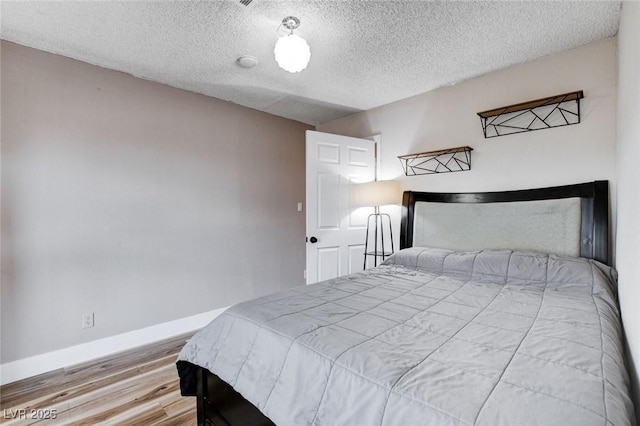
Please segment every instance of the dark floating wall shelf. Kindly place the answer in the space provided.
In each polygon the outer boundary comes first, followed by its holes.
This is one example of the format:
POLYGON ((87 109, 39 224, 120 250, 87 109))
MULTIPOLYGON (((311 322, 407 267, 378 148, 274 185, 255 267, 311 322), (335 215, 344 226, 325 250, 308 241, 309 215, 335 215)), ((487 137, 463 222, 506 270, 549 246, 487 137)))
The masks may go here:
POLYGON ((582 90, 508 106, 477 113, 481 120, 485 138, 489 138, 517 133, 563 126, 576 124, 580 123, 580 101, 584 96, 582 90))
POLYGON ((429 174, 471 170, 471 154, 472 148, 468 146, 459 147, 427 152, 398 156, 401 162, 406 176, 411 176, 429 174))

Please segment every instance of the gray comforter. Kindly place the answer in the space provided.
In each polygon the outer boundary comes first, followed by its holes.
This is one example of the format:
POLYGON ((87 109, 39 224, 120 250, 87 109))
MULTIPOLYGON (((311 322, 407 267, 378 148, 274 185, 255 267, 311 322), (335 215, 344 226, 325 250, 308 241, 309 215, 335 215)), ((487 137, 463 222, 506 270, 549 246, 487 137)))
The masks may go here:
POLYGON ((378 268, 236 304, 193 337, 179 354, 179 364, 186 362, 205 367, 222 378, 279 425, 608 425, 631 425, 634 421, 623 357, 622 335, 615 293, 614 270, 595 261, 540 254, 507 251, 455 252, 440 249, 410 248, 397 253, 378 268))

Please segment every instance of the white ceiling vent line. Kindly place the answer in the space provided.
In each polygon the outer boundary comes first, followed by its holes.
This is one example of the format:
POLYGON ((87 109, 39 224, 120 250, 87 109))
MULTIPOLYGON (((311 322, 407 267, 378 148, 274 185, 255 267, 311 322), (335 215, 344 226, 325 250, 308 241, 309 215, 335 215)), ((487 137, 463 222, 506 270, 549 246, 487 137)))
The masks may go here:
POLYGON ((227 1, 243 9, 247 8, 252 7, 255 2, 255 0, 229 0, 227 1))

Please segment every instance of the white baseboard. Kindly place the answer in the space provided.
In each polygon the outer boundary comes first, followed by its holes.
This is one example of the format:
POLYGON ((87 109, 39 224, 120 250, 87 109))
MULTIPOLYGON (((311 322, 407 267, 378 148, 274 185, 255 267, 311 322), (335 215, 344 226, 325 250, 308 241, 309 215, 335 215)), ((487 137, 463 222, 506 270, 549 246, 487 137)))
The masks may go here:
POLYGON ((8 383, 84 362, 119 352, 159 341, 202 328, 228 308, 221 308, 212 311, 144 328, 51 352, 19 360, 6 363, 0 365, 0 386, 8 383))

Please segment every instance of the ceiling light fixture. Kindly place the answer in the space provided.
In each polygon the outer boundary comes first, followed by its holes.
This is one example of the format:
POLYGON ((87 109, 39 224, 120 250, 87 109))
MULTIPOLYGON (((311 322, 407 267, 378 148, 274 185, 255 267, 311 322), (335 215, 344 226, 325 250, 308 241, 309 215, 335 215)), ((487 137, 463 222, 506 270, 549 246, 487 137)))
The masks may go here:
POLYGON ((302 38, 293 34, 293 30, 299 27, 300 21, 297 17, 289 16, 283 19, 282 24, 286 29, 290 30, 289 34, 279 38, 275 46, 274 52, 276 61, 281 68, 291 73, 299 72, 306 68, 310 58, 310 48, 306 41, 302 38))

